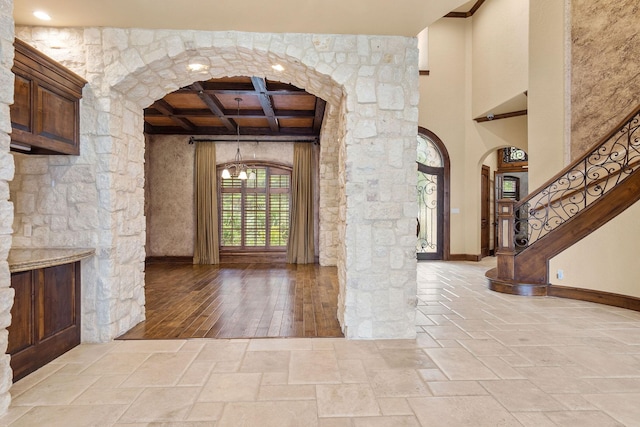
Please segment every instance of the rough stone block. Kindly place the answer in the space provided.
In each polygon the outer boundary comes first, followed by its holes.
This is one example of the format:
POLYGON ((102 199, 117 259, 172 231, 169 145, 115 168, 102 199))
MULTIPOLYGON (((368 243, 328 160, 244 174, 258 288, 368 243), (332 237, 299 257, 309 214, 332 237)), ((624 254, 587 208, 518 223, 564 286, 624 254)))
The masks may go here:
POLYGON ((364 119, 356 123, 355 128, 352 135, 356 138, 369 138, 374 137, 378 135, 376 120, 370 119, 364 119))
POLYGON ((35 213, 35 195, 32 193, 18 192, 16 195, 15 211, 17 214, 28 215, 35 213))
POLYGON ((403 110, 405 107, 405 99, 403 87, 400 85, 395 85, 384 83, 380 83, 377 88, 377 94, 379 101, 379 105, 382 110, 403 110))

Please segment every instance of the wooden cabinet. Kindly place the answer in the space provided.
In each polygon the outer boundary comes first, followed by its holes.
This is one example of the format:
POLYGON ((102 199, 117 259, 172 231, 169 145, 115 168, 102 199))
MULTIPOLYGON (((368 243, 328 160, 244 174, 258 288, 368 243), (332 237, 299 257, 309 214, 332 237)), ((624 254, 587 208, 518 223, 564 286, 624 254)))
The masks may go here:
POLYGON ((14 44, 15 50, 15 59, 12 71, 15 75, 14 96, 14 103, 10 108, 12 128, 11 140, 13 148, 19 151, 36 154, 79 154, 79 101, 82 96, 82 88, 86 84, 85 80, 20 40, 16 39, 14 44))
POLYGON ((9 335, 8 352, 11 356, 11 365, 15 381, 34 371, 74 347, 80 343, 80 261, 71 263, 19 272, 11 274, 11 286, 15 291, 14 304, 11 311, 12 323, 8 329, 9 335))

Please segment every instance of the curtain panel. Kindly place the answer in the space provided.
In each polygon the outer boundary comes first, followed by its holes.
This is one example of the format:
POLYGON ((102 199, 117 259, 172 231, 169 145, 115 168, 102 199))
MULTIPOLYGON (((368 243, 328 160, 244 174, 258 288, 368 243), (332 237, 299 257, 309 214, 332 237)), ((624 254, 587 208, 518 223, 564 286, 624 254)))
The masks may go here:
POLYGON ((216 157, 215 152, 215 143, 200 142, 196 145, 194 174, 195 182, 196 237, 195 235, 193 264, 219 264, 218 210, 216 157))
POLYGON ((289 238, 287 249, 287 262, 295 264, 315 263, 314 228, 314 185, 313 181, 314 171, 314 156, 313 145, 309 143, 295 143, 293 163, 291 197, 291 220, 289 238))

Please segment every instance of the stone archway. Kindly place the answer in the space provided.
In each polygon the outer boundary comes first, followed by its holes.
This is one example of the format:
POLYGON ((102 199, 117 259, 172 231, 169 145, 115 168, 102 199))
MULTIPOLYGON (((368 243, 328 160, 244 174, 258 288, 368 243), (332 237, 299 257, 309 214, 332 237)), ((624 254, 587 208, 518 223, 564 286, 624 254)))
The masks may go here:
MULTIPOLYGON (((111 129, 112 135, 118 128, 129 129, 136 129, 143 120, 142 113, 144 108, 174 89, 172 86, 181 87, 197 81, 217 77, 240 75, 261 75, 269 79, 290 82, 300 87, 312 87, 315 95, 327 100, 327 119, 328 125, 324 127, 321 138, 321 163, 323 172, 321 179, 323 206, 337 206, 339 195, 338 174, 328 175, 325 171, 330 168, 337 172, 338 160, 337 139, 335 135, 339 122, 337 114, 343 101, 343 91, 331 78, 286 57, 280 57, 269 51, 258 51, 236 46, 228 47, 210 46, 207 42, 205 47, 185 43, 185 50, 171 58, 166 56, 143 66, 110 85, 113 89, 110 94, 112 105, 124 105, 126 113, 122 117, 123 123, 115 119, 116 127, 111 129), (191 73, 187 66, 194 58, 209 65, 208 73, 191 73), (284 72, 276 72, 271 68, 277 62, 285 67, 284 72), (171 80, 165 82, 161 76, 171 76, 171 80)), ((123 135, 122 144, 129 147, 128 152, 144 143, 143 135, 138 133, 123 135)), ((326 236, 332 231, 337 231, 338 223, 330 220, 321 208, 321 233, 326 236)), ((335 246, 338 242, 323 238, 320 250, 326 263, 336 264, 337 260, 325 254, 325 248, 335 246)), ((127 195, 117 189, 116 199, 127 197, 138 200, 137 189, 133 182, 127 187, 134 190, 127 195)), ((131 57, 136 55, 134 47, 122 53, 125 57, 131 57)), ((133 259, 124 259, 118 256, 117 264, 130 263, 133 259)), ((138 213, 124 214, 124 216, 133 219, 138 213)), ((132 175, 128 179, 136 179, 132 175)))
POLYGON ((338 265, 340 292, 338 317, 348 338, 409 338, 415 336, 414 326, 416 285, 414 248, 415 218, 415 175, 408 172, 415 161, 418 89, 416 40, 402 37, 148 30, 101 28, 54 30, 58 33, 67 31, 75 45, 64 52, 47 47, 46 29, 20 28, 20 37, 88 79, 82 106, 84 123, 81 132, 95 177, 98 226, 95 230, 97 251, 95 274, 86 285, 92 289, 82 307, 93 307, 83 320, 85 341, 105 341, 120 335, 144 318, 144 162, 143 108, 175 89, 197 80, 230 75, 257 75, 294 84, 328 101, 327 116, 321 134, 321 241, 321 260, 338 265), (193 57, 210 61, 208 74, 195 77, 187 71, 187 62, 193 57), (278 61, 286 70, 279 74, 270 67, 278 61))

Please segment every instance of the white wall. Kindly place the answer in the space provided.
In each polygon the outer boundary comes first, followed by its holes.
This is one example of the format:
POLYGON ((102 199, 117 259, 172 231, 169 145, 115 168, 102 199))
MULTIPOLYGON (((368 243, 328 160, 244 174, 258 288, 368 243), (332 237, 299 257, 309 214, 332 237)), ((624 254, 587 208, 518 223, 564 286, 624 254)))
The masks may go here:
POLYGON ((576 244, 550 260, 549 265, 549 282, 554 285, 574 287, 585 289, 602 291, 640 298, 640 263, 638 263, 638 243, 637 238, 640 234, 640 203, 636 203, 617 217, 576 244), (561 280, 557 278, 557 270, 563 270, 565 277, 561 280))
POLYGON ((472 78, 473 96, 471 113, 473 117, 484 116, 494 108, 526 91, 528 87, 528 36, 529 0, 487 0, 473 16, 472 43, 472 59, 473 63, 472 78))
POLYGON ((462 208, 466 195, 464 190, 465 182, 464 172, 466 151, 465 150, 465 106, 468 102, 466 91, 466 34, 469 21, 464 19, 442 19, 429 26, 429 52, 430 76, 420 76, 419 125, 431 130, 442 140, 450 156, 451 168, 451 181, 450 205, 452 210, 459 209, 461 213, 451 213, 450 218, 450 249, 453 254, 465 253, 465 243, 464 222, 466 211, 462 208))
POLYGON ((527 150, 527 117, 523 116, 476 124, 474 110, 486 111, 516 96, 521 96, 526 89, 528 71, 527 66, 527 28, 528 14, 525 1, 509 2, 502 0, 488 0, 471 19, 444 18, 429 26, 429 61, 430 75, 420 77, 420 107, 419 124, 435 133, 441 138, 449 153, 451 162, 451 208, 460 212, 451 214, 451 254, 477 256, 480 252, 480 200, 481 166, 485 158, 497 148, 513 145, 527 150), (506 20, 515 24, 501 25, 506 20), (506 62, 509 67, 501 67, 506 62))
POLYGON ((529 177, 531 190, 537 188, 561 170, 568 162, 569 149, 568 116, 570 105, 567 101, 568 97, 567 73, 565 65, 569 60, 567 56, 569 48, 566 44, 566 37, 565 0, 536 0, 531 2, 530 13, 530 32, 529 49, 530 53, 528 105, 529 117, 529 177))

